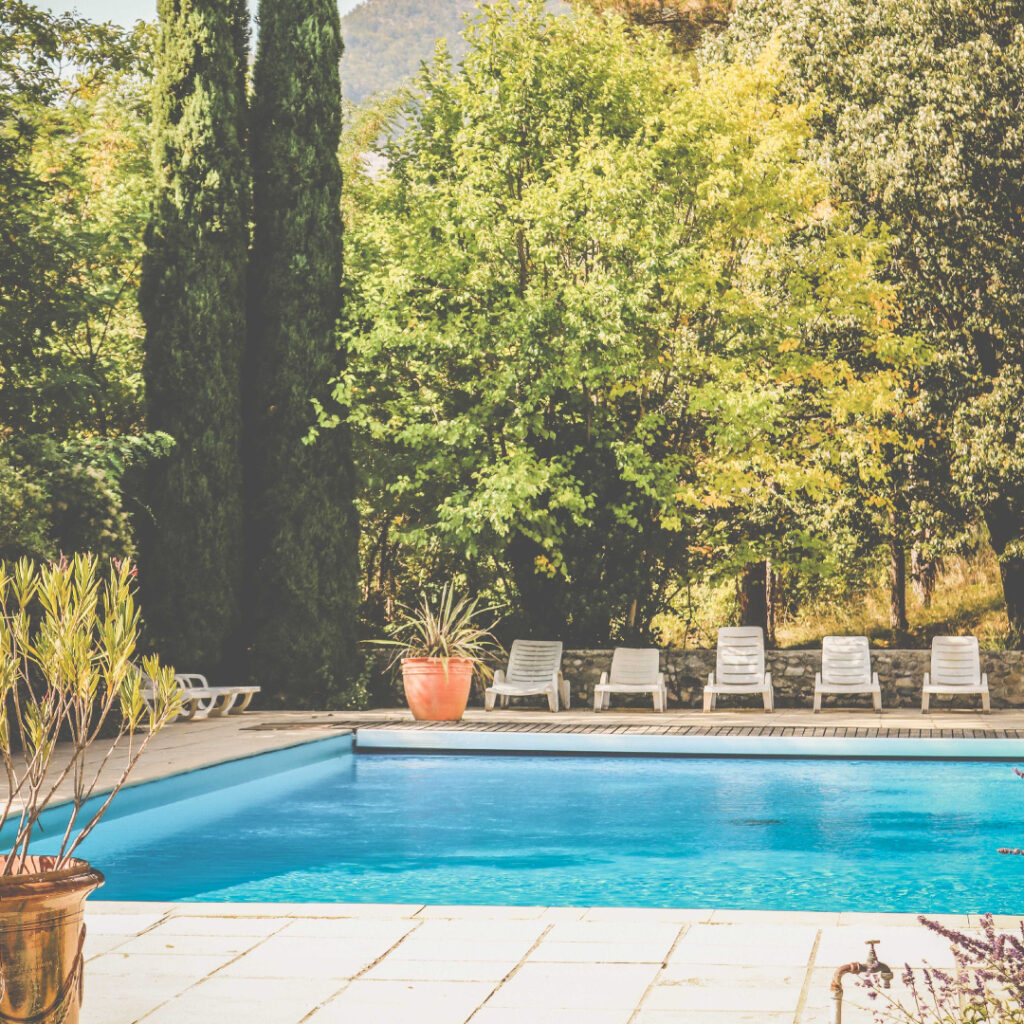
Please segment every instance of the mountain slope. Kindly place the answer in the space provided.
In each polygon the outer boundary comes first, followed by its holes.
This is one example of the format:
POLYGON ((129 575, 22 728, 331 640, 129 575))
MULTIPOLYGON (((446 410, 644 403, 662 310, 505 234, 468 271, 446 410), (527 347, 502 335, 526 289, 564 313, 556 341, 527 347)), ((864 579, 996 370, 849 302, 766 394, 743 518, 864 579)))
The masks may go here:
POLYGON ((367 0, 342 18, 342 32, 345 45, 345 54, 341 64, 343 92, 347 100, 360 103, 374 93, 392 91, 417 71, 422 61, 430 57, 439 38, 446 38, 455 60, 465 54, 465 44, 461 37, 464 16, 476 11, 475 0, 367 0))

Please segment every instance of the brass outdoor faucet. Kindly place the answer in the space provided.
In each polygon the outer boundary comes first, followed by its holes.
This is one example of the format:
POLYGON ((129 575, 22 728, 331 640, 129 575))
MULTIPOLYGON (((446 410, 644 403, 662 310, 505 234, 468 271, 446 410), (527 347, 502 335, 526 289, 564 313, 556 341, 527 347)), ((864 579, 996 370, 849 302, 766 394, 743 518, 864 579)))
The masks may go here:
POLYGON ((875 948, 880 940, 866 940, 870 950, 865 962, 852 962, 839 967, 835 972, 830 986, 831 994, 831 1009, 830 1024, 842 1024, 843 977, 848 974, 861 974, 876 975, 881 981, 884 988, 889 988, 893 977, 893 972, 887 964, 879 960, 875 948))

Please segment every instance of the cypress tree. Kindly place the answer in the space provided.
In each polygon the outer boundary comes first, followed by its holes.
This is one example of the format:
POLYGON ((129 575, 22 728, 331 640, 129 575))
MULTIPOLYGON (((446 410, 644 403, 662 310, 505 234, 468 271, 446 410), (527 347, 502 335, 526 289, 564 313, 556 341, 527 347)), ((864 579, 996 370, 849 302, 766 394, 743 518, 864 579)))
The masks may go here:
POLYGON ((251 664, 256 681, 290 705, 335 706, 350 702, 357 654, 355 619, 358 567, 358 537, 349 436, 344 427, 326 431, 312 446, 302 443, 314 419, 312 399, 329 404, 328 382, 342 369, 335 331, 341 307, 342 242, 341 173, 338 155, 341 128, 340 27, 336 0, 261 0, 251 116, 251 159, 253 171, 254 233, 250 269, 250 326, 246 378, 246 457, 250 584, 247 588, 251 664))
POLYGON ((140 298, 146 328, 145 377, 148 427, 169 433, 177 442, 170 456, 146 474, 144 499, 149 511, 139 529, 142 604, 151 641, 178 669, 211 672, 220 680, 235 673, 240 650, 243 535, 241 445, 241 361, 244 349, 250 188, 245 135, 247 16, 245 0, 158 0, 160 35, 156 59, 154 109, 156 194, 147 239, 140 298))

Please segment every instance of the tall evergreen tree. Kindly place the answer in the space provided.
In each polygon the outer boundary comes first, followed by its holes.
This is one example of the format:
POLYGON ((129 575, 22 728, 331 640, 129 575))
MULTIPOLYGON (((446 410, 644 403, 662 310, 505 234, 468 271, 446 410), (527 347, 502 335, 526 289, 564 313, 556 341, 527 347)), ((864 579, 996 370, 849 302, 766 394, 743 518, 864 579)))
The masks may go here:
POLYGON ((241 444, 241 362, 245 341, 246 274, 250 190, 245 137, 248 15, 245 0, 158 0, 160 35, 156 58, 154 108, 156 194, 148 235, 140 299, 147 330, 145 368, 148 428, 168 432, 177 442, 170 456, 147 474, 145 499, 151 514, 140 526, 141 585, 150 639, 168 660, 181 668, 217 672, 218 679, 235 671, 240 638, 243 535, 241 444))
POLYGON ((337 705, 352 700, 351 680, 357 656, 355 622, 358 570, 357 526, 349 437, 344 429, 327 431, 313 446, 302 443, 314 418, 312 397, 328 403, 328 384, 342 368, 335 331, 340 312, 342 263, 341 172, 338 155, 341 128, 340 27, 336 0, 262 0, 259 9, 259 43, 254 75, 251 130, 254 201, 254 239, 250 270, 250 328, 246 386, 246 458, 250 548, 249 621, 253 672, 264 688, 292 704, 337 705))

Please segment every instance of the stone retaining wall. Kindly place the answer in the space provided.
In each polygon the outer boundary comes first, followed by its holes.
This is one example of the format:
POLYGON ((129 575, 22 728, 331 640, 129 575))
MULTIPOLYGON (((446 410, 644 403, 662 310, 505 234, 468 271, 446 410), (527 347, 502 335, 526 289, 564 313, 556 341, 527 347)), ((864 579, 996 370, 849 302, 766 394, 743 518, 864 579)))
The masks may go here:
MULTIPOLYGON (((923 673, 929 669, 929 650, 872 649, 872 664, 880 679, 884 707, 919 707, 923 673)), ((766 663, 772 674, 777 707, 811 707, 815 675, 820 668, 820 650, 769 650, 766 663)), ((701 706, 703 688, 715 663, 715 650, 662 650, 661 662, 669 692, 669 706, 696 708, 701 706)), ((1024 651, 981 651, 982 670, 987 672, 993 707, 1024 707, 1024 651)), ((611 650, 571 650, 564 653, 563 670, 571 685, 574 706, 593 705, 593 688, 610 665, 611 650)), ((759 706, 761 701, 746 697, 719 698, 718 708, 759 706)), ((649 699, 612 697, 612 707, 651 703, 649 699)), ((939 708, 952 699, 932 696, 932 707, 939 708)), ((870 695, 849 699, 870 706, 870 695)), ((836 699, 825 696, 823 706, 827 707, 836 699)), ((961 698, 952 698, 959 706, 966 702, 961 698)), ((972 704, 981 706, 977 698, 972 698, 972 704)))

